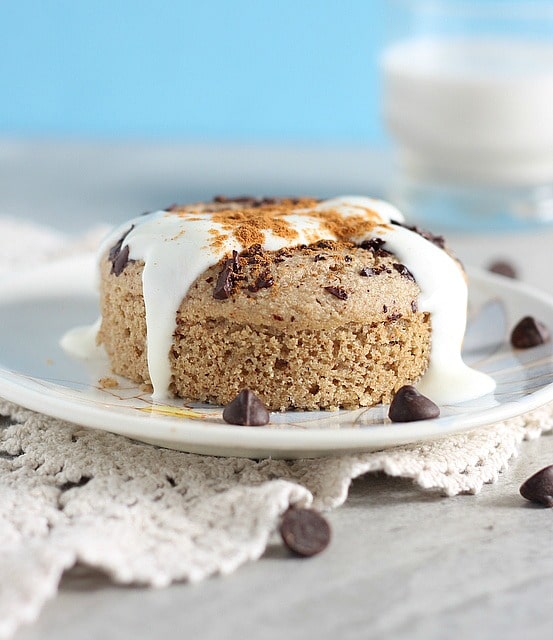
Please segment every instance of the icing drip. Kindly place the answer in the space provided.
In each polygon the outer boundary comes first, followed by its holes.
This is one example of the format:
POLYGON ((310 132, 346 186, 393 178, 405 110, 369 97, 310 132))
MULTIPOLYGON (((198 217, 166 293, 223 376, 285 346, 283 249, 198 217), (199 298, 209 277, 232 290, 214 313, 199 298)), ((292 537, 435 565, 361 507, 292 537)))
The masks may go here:
POLYGON ((349 240, 357 243, 377 237, 385 241, 387 250, 392 251, 414 276, 421 290, 418 302, 419 310, 430 313, 432 321, 432 341, 429 367, 417 388, 439 403, 461 402, 493 391, 495 384, 490 377, 467 367, 462 361, 461 350, 466 321, 467 289, 463 274, 458 265, 447 253, 417 233, 392 222, 403 222, 403 217, 397 209, 384 201, 358 196, 348 196, 320 202, 302 201, 291 207, 275 205, 274 210, 220 211, 206 212, 197 207, 160 211, 138 217, 113 231, 101 247, 100 254, 104 255, 128 230, 121 247, 128 248, 128 260, 144 260, 143 291, 146 313, 148 367, 156 401, 167 396, 171 379, 169 357, 178 309, 190 286, 204 271, 234 250, 242 251, 255 241, 268 251, 325 240, 349 240))

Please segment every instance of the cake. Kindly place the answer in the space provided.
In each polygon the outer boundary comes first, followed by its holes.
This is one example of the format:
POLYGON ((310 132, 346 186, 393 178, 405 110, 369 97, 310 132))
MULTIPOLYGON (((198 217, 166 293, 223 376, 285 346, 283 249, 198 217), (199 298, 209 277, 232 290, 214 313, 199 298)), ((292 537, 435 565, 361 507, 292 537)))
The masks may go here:
POLYGON ((271 410, 301 409, 306 410, 366 407, 389 401, 400 387, 421 381, 427 394, 448 401, 449 396, 459 397, 458 384, 478 395, 490 389, 489 378, 463 365, 460 354, 466 319, 466 282, 461 266, 446 249, 443 238, 406 226, 400 212, 383 201, 354 196, 322 201, 306 198, 291 199, 215 198, 213 202, 178 206, 140 216, 113 231, 100 250, 101 323, 96 340, 104 346, 114 372, 141 384, 152 384, 154 400, 173 394, 190 401, 226 404, 244 387, 253 390, 271 410))

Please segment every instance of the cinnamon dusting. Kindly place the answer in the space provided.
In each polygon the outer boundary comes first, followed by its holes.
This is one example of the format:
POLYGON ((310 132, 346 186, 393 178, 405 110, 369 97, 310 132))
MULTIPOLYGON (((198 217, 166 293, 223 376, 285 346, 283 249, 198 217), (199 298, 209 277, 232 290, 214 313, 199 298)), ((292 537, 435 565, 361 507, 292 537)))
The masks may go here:
MULTIPOLYGON (((313 230, 311 243, 317 241, 322 233, 328 232, 329 236, 338 241, 346 241, 365 236, 376 228, 387 226, 376 212, 366 208, 364 214, 345 214, 333 209, 325 210, 317 210, 318 200, 311 198, 296 198, 274 199, 268 198, 257 201, 247 197, 230 200, 220 196, 212 205, 207 205, 202 213, 208 215, 216 228, 212 228, 209 233, 212 237, 210 244, 211 249, 220 252, 232 235, 244 249, 265 243, 267 232, 291 242, 298 238, 299 234, 287 217, 294 214, 315 220, 319 223, 313 230)), ((199 211, 196 206, 171 208, 169 214, 192 220, 197 220, 199 211)))

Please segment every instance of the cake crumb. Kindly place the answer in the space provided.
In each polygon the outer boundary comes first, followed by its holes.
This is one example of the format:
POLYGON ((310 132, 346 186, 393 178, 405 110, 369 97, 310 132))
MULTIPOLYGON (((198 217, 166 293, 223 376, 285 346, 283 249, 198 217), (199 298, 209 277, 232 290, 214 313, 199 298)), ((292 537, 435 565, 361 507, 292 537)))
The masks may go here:
POLYGON ((103 377, 98 380, 99 385, 103 389, 117 388, 119 385, 118 381, 114 378, 107 376, 108 377, 103 377))

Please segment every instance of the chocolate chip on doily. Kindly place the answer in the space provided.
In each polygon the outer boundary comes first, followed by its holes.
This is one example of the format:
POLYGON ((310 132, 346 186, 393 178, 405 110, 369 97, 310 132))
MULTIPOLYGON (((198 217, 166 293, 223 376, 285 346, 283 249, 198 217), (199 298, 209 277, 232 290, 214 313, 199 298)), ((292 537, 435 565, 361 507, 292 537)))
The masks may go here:
POLYGON ((232 401, 225 406, 223 413, 223 419, 230 424, 245 426, 262 426, 267 424, 270 419, 269 413, 267 409, 260 399, 249 389, 243 389, 232 401))
POLYGON ((432 400, 421 394, 412 385, 405 385, 396 392, 389 409, 388 416, 393 422, 407 422, 437 418, 440 414, 440 409, 432 400))
POLYGON ((329 544, 331 537, 331 529, 329 524, 325 518, 320 514, 312 509, 298 508, 290 508, 284 513, 280 527, 280 534, 286 546, 297 555, 304 557, 309 557, 317 554, 323 551, 329 544))
POLYGON ((553 465, 549 465, 536 473, 526 480, 520 487, 520 494, 526 499, 533 502, 541 504, 547 507, 553 508, 553 465))
POLYGON ((541 322, 530 316, 526 316, 519 321, 513 329, 511 335, 511 343, 513 347, 520 349, 525 349, 540 345, 550 341, 550 334, 548 328, 541 322))

